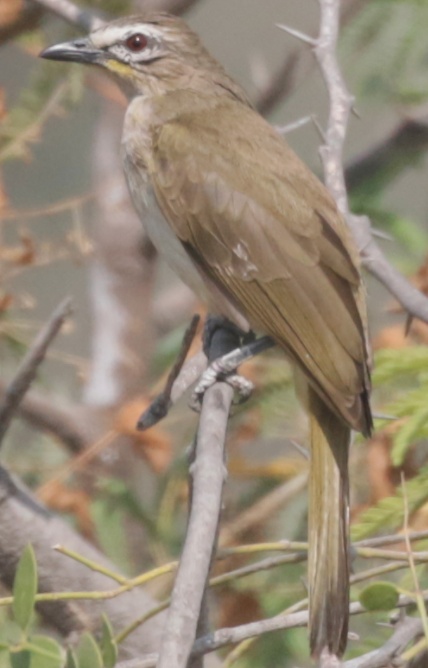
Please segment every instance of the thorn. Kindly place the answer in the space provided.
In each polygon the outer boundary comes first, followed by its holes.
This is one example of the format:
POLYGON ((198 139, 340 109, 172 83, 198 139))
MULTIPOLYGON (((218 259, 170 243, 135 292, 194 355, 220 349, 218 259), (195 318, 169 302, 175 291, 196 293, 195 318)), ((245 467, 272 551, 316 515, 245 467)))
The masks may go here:
POLYGON ((374 412, 372 413, 373 417, 373 418, 378 419, 391 421, 395 421, 399 419, 397 416, 394 416, 386 414, 374 412))
POLYGON ((354 104, 351 107, 351 113, 359 120, 361 120, 361 116, 358 109, 356 108, 354 104))
POLYGON ((312 121, 312 116, 307 116, 290 123, 283 126, 275 126, 276 130, 281 134, 286 134, 294 131, 307 124, 307 123, 312 121))
POLYGON ((294 446, 297 449, 300 454, 302 454, 305 459, 310 460, 310 452, 303 446, 296 441, 292 439, 289 439, 290 444, 294 446))
POLYGON ((414 319, 414 317, 412 314, 408 313, 406 317, 405 325, 404 329, 405 337, 407 337, 409 335, 411 326, 414 319))
POLYGON ((316 47, 318 43, 315 39, 298 30, 294 29, 283 24, 276 24, 276 28, 277 27, 291 35, 296 38, 312 46, 312 47, 316 47))
POLYGON ((316 115, 312 115, 312 121, 321 139, 321 141, 325 144, 327 140, 326 139, 326 135, 321 125, 318 120, 317 116, 316 115))
POLYGON ((392 242, 396 241, 395 240, 392 236, 382 230, 377 229, 372 227, 372 232, 373 236, 392 242))

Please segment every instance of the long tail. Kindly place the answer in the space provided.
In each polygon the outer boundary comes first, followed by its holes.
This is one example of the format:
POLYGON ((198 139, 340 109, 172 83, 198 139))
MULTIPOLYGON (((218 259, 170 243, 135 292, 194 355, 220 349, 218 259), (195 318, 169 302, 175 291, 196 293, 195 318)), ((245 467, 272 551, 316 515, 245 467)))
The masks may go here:
POLYGON ((349 610, 349 493, 348 458, 351 432, 349 428, 330 410, 313 390, 309 388, 310 433, 311 443, 311 463, 309 489, 309 606, 310 614, 309 625, 311 653, 318 657, 325 647, 333 654, 341 656, 345 650, 347 642, 349 610))

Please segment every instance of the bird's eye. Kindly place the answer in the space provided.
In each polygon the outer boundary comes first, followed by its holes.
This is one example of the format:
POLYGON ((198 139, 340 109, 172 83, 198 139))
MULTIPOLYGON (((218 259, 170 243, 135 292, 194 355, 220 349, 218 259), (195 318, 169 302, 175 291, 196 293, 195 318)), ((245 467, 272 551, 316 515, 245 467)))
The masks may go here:
POLYGON ((130 36, 126 41, 126 47, 131 51, 136 53, 142 51, 146 48, 148 44, 148 40, 147 36, 141 33, 137 33, 130 36))

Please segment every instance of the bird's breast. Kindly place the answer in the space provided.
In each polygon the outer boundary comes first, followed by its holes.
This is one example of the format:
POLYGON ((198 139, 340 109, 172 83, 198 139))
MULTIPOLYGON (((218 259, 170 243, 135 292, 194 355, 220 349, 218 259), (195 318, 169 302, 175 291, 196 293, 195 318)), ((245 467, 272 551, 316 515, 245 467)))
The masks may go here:
POLYGON ((151 125, 153 121, 152 111, 149 99, 136 98, 129 106, 126 114, 122 139, 122 155, 127 183, 133 203, 148 235, 154 246, 170 267, 202 300, 206 301, 205 289, 199 273, 160 209, 153 190, 149 174, 149 168, 151 161, 151 125))

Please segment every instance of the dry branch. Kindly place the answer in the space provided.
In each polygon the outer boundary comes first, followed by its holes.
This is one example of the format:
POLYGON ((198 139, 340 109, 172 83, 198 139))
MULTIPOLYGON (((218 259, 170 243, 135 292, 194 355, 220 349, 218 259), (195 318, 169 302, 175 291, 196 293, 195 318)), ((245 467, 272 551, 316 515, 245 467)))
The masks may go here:
POLYGON ((373 238, 369 219, 364 216, 357 216, 350 214, 348 204, 342 155, 347 125, 353 103, 353 99, 348 92, 339 67, 336 55, 336 49, 339 25, 339 0, 319 0, 320 8, 320 35, 314 50, 327 86, 330 100, 330 111, 325 143, 320 149, 324 170, 326 184, 336 201, 339 209, 345 216, 357 244, 364 265, 398 300, 411 316, 416 317, 428 323, 428 299, 389 263, 373 238))
POLYGON ((193 481, 192 508, 184 546, 174 586, 171 603, 161 645, 158 668, 182 668, 186 666, 195 635, 203 597, 207 582, 217 532, 218 520, 220 514, 223 483, 225 477, 224 454, 226 431, 230 407, 233 399, 233 388, 225 383, 217 383, 205 393, 196 442, 196 458, 191 470, 193 481))
POLYGON ((43 361, 48 348, 54 338, 61 328, 64 322, 72 313, 71 299, 67 297, 58 307, 52 315, 50 319, 40 332, 25 356, 17 371, 15 376, 5 390, 3 403, 0 407, 0 445, 14 415, 27 390, 34 379, 39 366, 43 361))
POLYGON ((139 419, 137 424, 137 428, 142 431, 148 429, 154 425, 167 415, 168 411, 172 404, 171 395, 175 384, 182 370, 187 356, 195 336, 200 319, 200 315, 194 315, 190 324, 184 334, 180 351, 167 379, 164 390, 157 396, 139 419))

